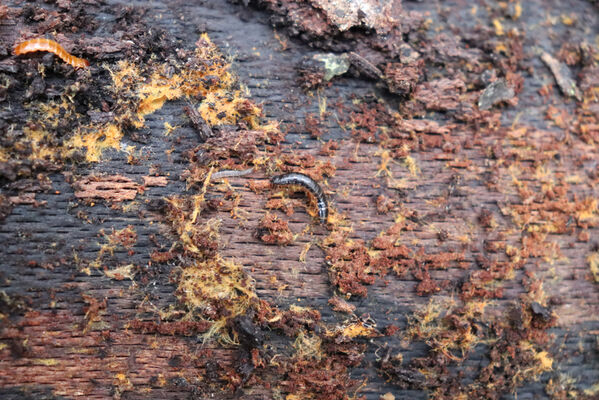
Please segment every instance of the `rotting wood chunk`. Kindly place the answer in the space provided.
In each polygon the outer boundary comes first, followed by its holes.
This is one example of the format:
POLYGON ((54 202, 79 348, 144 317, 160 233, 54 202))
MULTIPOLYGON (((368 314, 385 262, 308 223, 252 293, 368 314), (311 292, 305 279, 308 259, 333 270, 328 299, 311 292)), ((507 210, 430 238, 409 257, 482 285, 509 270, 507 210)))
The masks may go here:
POLYGON ((348 313, 352 313, 355 311, 356 307, 336 295, 328 300, 328 303, 334 311, 348 313))
POLYGON ((553 74, 558 85, 563 94, 567 96, 572 97, 580 101, 582 98, 580 91, 575 82, 571 77, 571 73, 567 66, 556 59, 548 53, 544 52, 541 56, 542 61, 546 64, 553 74))
POLYGON ((159 187, 163 187, 167 185, 168 184, 168 180, 166 176, 143 176, 142 178, 144 182, 144 186, 148 187, 150 186, 159 187))
POLYGON ((426 82, 417 86, 414 94, 414 98, 425 105, 428 110, 441 111, 453 110, 457 109, 460 103, 460 96, 466 89, 465 83, 459 79, 449 80, 451 79, 442 78, 437 80, 426 82))
POLYGON ((484 110, 489 110, 492 106, 501 102, 509 100, 513 98, 515 94, 514 90, 510 87, 508 85, 505 79, 499 79, 494 82, 488 85, 481 95, 479 99, 478 104, 479 109, 484 110))
POLYGON ((134 199, 140 190, 140 185, 136 183, 131 179, 121 175, 113 175, 109 176, 89 176, 81 179, 74 183, 75 193, 75 197, 83 199, 90 199, 97 198, 117 202, 134 199))
POLYGON ((421 76, 424 64, 420 61, 417 61, 410 64, 400 63, 387 63, 384 68, 384 80, 390 92, 394 94, 407 95, 413 91, 421 76))

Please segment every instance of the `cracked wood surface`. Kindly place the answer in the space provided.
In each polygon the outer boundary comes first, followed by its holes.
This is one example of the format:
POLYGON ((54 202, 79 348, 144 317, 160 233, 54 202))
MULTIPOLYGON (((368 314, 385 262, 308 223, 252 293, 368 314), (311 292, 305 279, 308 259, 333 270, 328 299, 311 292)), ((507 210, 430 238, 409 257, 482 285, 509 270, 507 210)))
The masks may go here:
MULTIPOLYGON (((138 237, 131 249, 115 249, 111 263, 147 265, 153 250, 167 251, 173 238, 169 229, 157 222, 149 203, 170 194, 184 192, 182 153, 197 144, 197 135, 190 126, 185 126, 184 102, 174 101, 147 118, 145 129, 151 133, 144 162, 128 165, 126 153, 110 152, 104 162, 80 169, 81 176, 96 176, 71 185, 63 174, 52 175, 52 190, 35 196, 43 205, 31 207, 31 201, 21 200, 0 226, 3 289, 10 295, 27 296, 31 311, 2 332, 0 355, 0 395, 4 398, 78 398, 182 398, 194 393, 187 382, 208 373, 197 360, 207 356, 226 364, 234 362, 235 350, 201 342, 196 337, 149 335, 128 329, 128 322, 146 310, 166 307, 175 301, 173 284, 169 280, 170 265, 150 282, 109 278, 103 271, 91 269, 90 275, 73 272, 76 259, 95 260, 105 241, 103 233, 132 226, 138 237), (93 320, 85 317, 90 305, 81 294, 106 303, 93 320), (163 140, 164 122, 176 126, 177 143, 163 140), (101 198, 125 203, 91 205, 76 202, 76 198, 101 198), (152 167, 159 166, 161 177, 153 176, 152 167)), ((266 117, 288 125, 285 152, 305 151, 338 167, 324 187, 335 209, 353 222, 352 238, 370 241, 393 223, 392 214, 380 215, 376 209, 376 197, 384 193, 405 207, 417 211, 423 222, 417 229, 402 236, 403 243, 445 251, 461 249, 462 237, 469 236, 478 246, 469 247, 464 258, 471 263, 482 251, 482 242, 518 243, 521 238, 515 227, 512 235, 496 239, 476 222, 483 208, 491 211, 498 225, 507 229, 514 224, 502 210, 503 204, 521 204, 517 191, 510 188, 511 176, 501 176, 496 185, 506 190, 491 192, 480 177, 488 163, 480 148, 462 148, 454 158, 444 159, 433 149, 412 154, 420 170, 414 176, 405 165, 393 163, 388 167, 393 177, 401 181, 401 188, 391 190, 378 172, 381 160, 378 146, 343 141, 334 156, 319 155, 321 144, 301 129, 301 122, 309 112, 317 115, 325 97, 331 110, 339 98, 348 99, 350 94, 365 95, 375 90, 372 82, 349 78, 340 79, 328 88, 309 97, 298 88, 295 67, 302 57, 315 51, 298 41, 288 39, 283 52, 279 34, 270 27, 266 13, 215 0, 206 2, 138 3, 149 8, 148 18, 183 41, 194 42, 199 28, 206 31, 219 47, 231 56, 240 81, 250 89, 251 98, 263 104, 266 117), (449 238, 440 244, 438 232, 446 232, 449 238)), ((267 246, 256 238, 257 225, 267 211, 268 195, 249 190, 249 181, 263 182, 269 178, 258 171, 250 176, 226 179, 240 199, 237 213, 210 211, 204 217, 221 219, 221 256, 241 263, 254 281, 258 295, 281 306, 298 305, 318 308, 326 322, 342 319, 326 304, 335 292, 329 281, 323 250, 316 244, 328 235, 325 228, 316 224, 300 203, 287 221, 296 238, 290 246, 267 246)), ((548 236, 559 248, 563 257, 549 262, 537 257, 504 286, 504 296, 494 306, 501 310, 524 292, 522 280, 526 271, 534 271, 547 294, 561 299, 554 309, 559 318, 555 334, 556 363, 553 373, 544 374, 540 382, 527 382, 513 395, 520 399, 543 397, 545 383, 561 374, 576 378, 580 388, 587 388, 599 381, 599 359, 596 341, 599 328, 599 287, 590 279, 586 256, 596 245, 598 228, 590 228, 590 241, 579 240, 576 233, 548 236)), ((408 313, 427 304, 430 298, 416 296, 416 278, 388 276, 369 286, 367 298, 351 299, 357 315, 370 314, 380 327, 394 324, 404 329, 408 313)), ((545 81, 528 77, 517 107, 502 109, 502 122, 520 121, 540 129, 527 139, 540 146, 564 133, 547 123, 539 90, 545 81)), ((353 378, 368 379, 362 393, 372 400, 389 391, 399 398, 426 398, 425 392, 400 389, 384 381, 376 372, 377 347, 403 345, 397 337, 388 337, 371 347, 363 364, 352 371, 353 378)), ((597 148, 574 139, 553 172, 568 175, 581 170, 576 161, 589 153, 597 159, 597 148)), ((438 298, 450 301, 469 272, 451 264, 447 269, 430 271, 433 279, 451 281, 438 298)), ((589 3, 574 1, 579 10, 551 1, 531 15, 529 25, 544 20, 544 12, 596 13, 589 3)), ((439 116, 430 137, 449 135, 457 142, 467 142, 472 132, 446 126, 439 116)), ((334 114, 325 120, 325 139, 347 139, 334 114)), ((484 143, 508 147, 512 138, 499 135, 475 138, 484 143)), ((243 388, 243 398, 271 398, 272 392, 243 388)), ((219 198, 229 187, 224 183, 213 183, 206 198, 219 198)), ((573 194, 598 198, 597 188, 592 192, 572 182, 573 194)), ((412 357, 424 354, 424 345, 415 345, 405 352, 412 357)), ((483 351, 469 361, 474 367, 486 362, 483 351)), ((540 45, 555 52, 558 45, 543 37, 540 45)), ((427 8, 424 4, 405 2, 417 9, 427 8)), ((242 394, 214 394, 231 399, 242 394)), ((533 66, 541 71, 543 63, 536 59, 533 66)), ((558 97, 565 108, 572 107, 563 97, 558 97)), ((461 1, 451 4, 465 8, 461 1)))

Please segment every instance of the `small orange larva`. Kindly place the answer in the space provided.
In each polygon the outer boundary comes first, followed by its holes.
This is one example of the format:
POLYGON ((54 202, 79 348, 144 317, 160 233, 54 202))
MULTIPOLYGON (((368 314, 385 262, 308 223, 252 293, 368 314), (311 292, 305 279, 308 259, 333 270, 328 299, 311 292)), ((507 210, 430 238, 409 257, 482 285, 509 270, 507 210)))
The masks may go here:
POLYGON ((51 52, 75 68, 84 68, 89 66, 89 62, 87 60, 73 56, 66 51, 60 44, 55 41, 48 39, 41 38, 39 39, 33 39, 20 43, 14 47, 14 54, 19 55, 32 52, 43 51, 51 52))

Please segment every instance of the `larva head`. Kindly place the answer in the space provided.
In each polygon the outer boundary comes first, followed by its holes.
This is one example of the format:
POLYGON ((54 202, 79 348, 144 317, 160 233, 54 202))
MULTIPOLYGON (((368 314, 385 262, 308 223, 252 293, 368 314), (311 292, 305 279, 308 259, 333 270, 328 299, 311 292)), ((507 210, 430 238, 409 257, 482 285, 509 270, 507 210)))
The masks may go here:
POLYGON ((90 66, 89 61, 88 61, 85 59, 78 59, 76 63, 73 63, 76 68, 85 68, 90 66))

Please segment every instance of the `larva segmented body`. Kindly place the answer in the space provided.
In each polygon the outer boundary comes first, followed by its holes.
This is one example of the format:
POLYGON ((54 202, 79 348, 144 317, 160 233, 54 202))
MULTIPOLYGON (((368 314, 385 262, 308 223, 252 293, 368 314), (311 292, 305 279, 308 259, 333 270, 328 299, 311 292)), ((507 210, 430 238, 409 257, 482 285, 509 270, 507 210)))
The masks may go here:
POLYGON ((212 174, 211 177, 213 179, 217 179, 233 177, 241 177, 252 173, 254 169, 254 167, 253 167, 243 170, 224 170, 218 171, 212 174))
POLYGON ((305 174, 297 173, 288 173, 271 178, 271 183, 275 185, 296 185, 304 187, 314 195, 317 201, 318 212, 321 223, 326 224, 328 216, 328 202, 325 193, 317 182, 305 174))
POLYGON ((68 53, 60 44, 53 40, 41 38, 39 39, 33 39, 20 43, 14 47, 14 55, 20 55, 32 52, 43 51, 51 52, 75 68, 84 68, 89 66, 89 62, 84 59, 76 57, 68 53))

